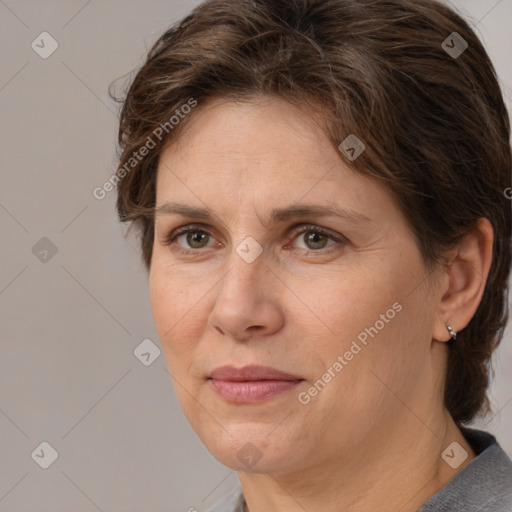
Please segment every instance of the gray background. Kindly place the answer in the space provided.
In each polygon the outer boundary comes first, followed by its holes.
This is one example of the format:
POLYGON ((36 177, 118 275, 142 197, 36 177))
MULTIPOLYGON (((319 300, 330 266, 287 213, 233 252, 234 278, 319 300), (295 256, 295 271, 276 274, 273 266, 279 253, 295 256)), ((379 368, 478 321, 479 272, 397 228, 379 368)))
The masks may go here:
MULTIPOLYGON (((162 354, 147 367, 134 356, 134 349, 147 337, 159 346, 148 303, 147 276, 139 258, 137 238, 122 238, 125 228, 117 222, 114 209, 115 190, 100 202, 91 193, 115 171, 116 106, 107 95, 108 83, 139 66, 149 47, 170 24, 185 15, 197 2, 96 0, 56 1, 0 0, 0 112, 1 116, 0 193, 1 264, 0 269, 0 511, 187 511, 191 506, 202 512, 236 482, 236 473, 219 464, 201 444, 180 412, 162 354), (42 59, 30 46, 43 30, 49 32, 60 46, 48 59, 42 59), (49 460, 49 451, 37 447, 46 440, 60 455, 48 469, 42 469, 35 461, 49 460), (58 250, 53 256, 47 241, 38 242, 46 236, 58 250)), ((511 34, 512 0, 462 0, 455 3, 476 27, 498 70, 509 109, 512 105, 511 34)), ((495 415, 476 425, 493 432, 512 456, 512 346, 510 329, 494 361, 496 375, 491 392, 495 415)))

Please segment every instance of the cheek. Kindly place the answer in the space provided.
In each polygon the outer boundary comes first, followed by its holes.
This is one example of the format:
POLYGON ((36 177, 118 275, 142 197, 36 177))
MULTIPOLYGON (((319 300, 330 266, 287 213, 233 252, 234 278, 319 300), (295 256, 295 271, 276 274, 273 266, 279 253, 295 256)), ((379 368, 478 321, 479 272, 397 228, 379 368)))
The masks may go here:
POLYGON ((362 382, 366 388, 370 369, 391 379, 398 374, 401 366, 411 365, 425 355, 414 341, 420 338, 428 329, 428 315, 422 314, 428 307, 428 299, 423 288, 411 293, 424 276, 422 266, 416 261, 409 261, 408 266, 398 260, 387 265, 375 261, 364 269, 337 269, 330 275, 304 281, 300 295, 308 306, 307 315, 301 314, 292 315, 299 324, 298 331, 309 334, 304 337, 311 339, 311 333, 316 329, 322 331, 322 336, 316 336, 317 343, 313 351, 320 357, 323 368, 329 368, 335 363, 338 357, 347 354, 349 372, 343 371, 346 377, 350 374, 350 386, 357 386, 362 382))
POLYGON ((323 327, 329 334, 330 339, 337 338, 342 342, 346 342, 356 337, 360 333, 380 320, 380 315, 391 309, 389 316, 394 316, 393 304, 403 298, 399 280, 393 279, 391 269, 383 269, 379 270, 368 268, 363 272, 340 268, 321 277, 317 276, 304 282, 297 294, 309 308, 309 317, 316 317, 318 325, 323 327))
POLYGON ((151 308, 156 329, 169 366, 170 370, 187 367, 183 360, 191 353, 195 345, 195 341, 199 340, 204 329, 204 310, 205 292, 200 284, 188 282, 184 282, 183 278, 179 278, 178 273, 172 273, 167 270, 163 270, 155 265, 151 270, 149 282, 149 294, 151 308))

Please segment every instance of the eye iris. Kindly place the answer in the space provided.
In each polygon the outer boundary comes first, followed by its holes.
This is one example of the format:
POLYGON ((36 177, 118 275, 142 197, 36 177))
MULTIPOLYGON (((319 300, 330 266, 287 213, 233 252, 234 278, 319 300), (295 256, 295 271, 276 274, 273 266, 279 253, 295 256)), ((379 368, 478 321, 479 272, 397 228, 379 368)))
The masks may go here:
POLYGON ((320 249, 325 247, 328 238, 326 235, 316 232, 310 232, 305 234, 305 241, 308 246, 313 249, 320 249))
POLYGON ((207 242, 208 233, 198 231, 194 231, 192 232, 187 233, 187 242, 191 247, 196 248, 200 248, 205 246, 207 242), (203 244, 202 241, 203 243, 206 239, 206 243, 203 244), (195 245, 197 243, 200 245, 195 245))

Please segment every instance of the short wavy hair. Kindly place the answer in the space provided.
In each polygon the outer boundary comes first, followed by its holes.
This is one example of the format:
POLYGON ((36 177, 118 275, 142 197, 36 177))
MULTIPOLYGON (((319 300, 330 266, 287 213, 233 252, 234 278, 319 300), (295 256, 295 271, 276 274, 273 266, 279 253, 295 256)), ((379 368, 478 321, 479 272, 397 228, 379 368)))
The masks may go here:
POLYGON ((510 122, 494 68, 479 38, 463 18, 446 5, 434 0, 207 0, 193 10, 191 14, 165 32, 151 48, 143 65, 122 95, 110 94, 122 105, 118 135, 117 208, 119 219, 137 227, 145 266, 149 271, 152 256, 157 167, 161 151, 174 139, 205 101, 216 97, 244 101, 266 94, 323 114, 326 133, 336 148, 351 133, 365 142, 366 150, 353 162, 347 161, 351 168, 384 184, 393 195, 414 233, 418 247, 428 270, 445 263, 444 257, 483 216, 491 222, 495 235, 492 264, 481 303, 471 321, 449 349, 444 403, 456 423, 467 423, 490 411, 488 395, 491 356, 503 337, 508 317, 508 279, 511 262, 511 206, 505 192, 511 185, 510 122), (180 118, 175 130, 169 121, 192 100, 200 106, 180 118), (139 150, 152 139, 149 151, 139 150), (165 136, 153 137, 165 127, 165 136))

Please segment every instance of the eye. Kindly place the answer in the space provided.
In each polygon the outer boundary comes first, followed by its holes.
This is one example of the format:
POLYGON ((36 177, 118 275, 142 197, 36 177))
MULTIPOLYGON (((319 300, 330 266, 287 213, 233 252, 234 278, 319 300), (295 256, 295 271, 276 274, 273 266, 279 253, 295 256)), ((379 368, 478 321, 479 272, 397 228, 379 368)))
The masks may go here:
POLYGON ((333 234, 317 226, 311 225, 307 225, 294 232, 294 242, 303 242, 303 245, 298 248, 315 252, 328 248, 339 243, 343 243, 346 241, 341 237, 333 234))
POLYGON ((297 238, 298 241, 303 241, 306 249, 318 250, 328 247, 329 237, 321 232, 311 230, 312 231, 303 232, 302 236, 297 238))
POLYGON ((186 254, 195 254, 199 250, 212 246, 214 239, 210 233, 203 229, 201 226, 192 225, 177 229, 163 240, 164 245, 171 246, 177 246, 176 251, 186 254))
MULTIPOLYGON (((188 225, 176 230, 164 238, 162 242, 165 245, 171 247, 173 251, 186 255, 197 255, 205 249, 221 245, 209 232, 200 225, 188 225)), ((316 253, 325 254, 325 249, 338 245, 343 245, 348 241, 341 236, 314 225, 303 225, 292 231, 291 236, 292 243, 285 248, 292 246, 307 253, 316 253)))
POLYGON ((210 235, 204 231, 196 230, 189 230, 183 233, 177 237, 177 240, 183 239, 190 248, 194 249, 201 249, 207 246, 209 239, 210 235))

